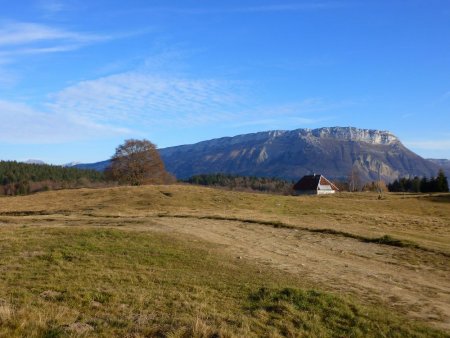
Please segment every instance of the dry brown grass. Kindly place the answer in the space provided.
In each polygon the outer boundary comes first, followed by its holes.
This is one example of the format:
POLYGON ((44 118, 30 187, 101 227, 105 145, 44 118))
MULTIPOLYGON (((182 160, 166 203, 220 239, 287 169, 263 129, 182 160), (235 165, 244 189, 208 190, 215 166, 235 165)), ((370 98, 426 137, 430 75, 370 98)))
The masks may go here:
MULTIPOLYGON (((405 273, 402 277, 388 275, 404 283, 405 275, 420 279, 420 273, 427 273, 429 279, 444 280, 449 276, 450 232, 450 210, 449 195, 405 195, 387 194, 385 199, 378 200, 376 194, 366 193, 319 197, 315 196, 297 197, 244 193, 180 185, 51 191, 28 196, 0 198, 0 310, 0 336, 54 336, 127 335, 137 337, 158 335, 175 337, 252 335, 283 336, 309 335, 330 336, 338 329, 341 336, 376 336, 377 329, 386 336, 421 336, 446 334, 413 324, 392 313, 409 305, 401 299, 389 298, 386 302, 376 294, 364 294, 365 277, 382 286, 383 270, 394 271, 396 266, 405 273), (360 266, 375 264, 370 278, 362 273, 354 283, 361 288, 347 289, 337 280, 328 280, 326 261, 318 262, 315 276, 300 256, 319 247, 317 254, 328 252, 343 268, 334 272, 348 274, 354 260, 360 266), (268 256, 262 251, 246 252, 246 246, 254 245, 251 231, 259 231, 259 243, 271 246, 269 236, 273 236, 274 245, 305 245, 307 251, 283 249, 268 256), (304 309, 310 296, 301 290, 312 287, 351 295, 340 297, 318 292, 319 305, 309 316, 304 309), (330 322, 326 303, 339 310, 330 322), (236 247, 244 250, 243 259, 236 260, 236 247), (267 288, 263 296, 256 296, 262 287, 267 288), (233 240, 233 235, 250 237, 233 240), (403 304, 391 306, 390 302, 403 304)), ((445 329, 445 308, 441 315, 430 317, 417 317, 445 329)), ((431 309, 435 290, 424 290, 424 298, 431 309)), ((410 283, 404 289, 414 295, 414 285, 410 283)), ((449 307, 444 298, 437 306, 449 307)))
POLYGON ((342 193, 335 196, 309 196, 297 197, 235 192, 200 187, 180 185, 163 186, 120 187, 105 189, 87 189, 54 191, 21 197, 3 198, 0 204, 0 222, 15 222, 9 216, 20 215, 33 217, 37 215, 57 217, 62 215, 68 218, 72 214, 88 216, 125 217, 138 217, 153 216, 159 214, 227 217, 267 222, 280 222, 289 225, 313 229, 330 229, 368 238, 379 238, 386 235, 396 239, 408 241, 428 248, 450 253, 450 209, 449 194, 428 195, 386 194, 384 199, 378 200, 378 195, 373 193, 342 193))
POLYGON ((222 253, 218 246, 187 236, 162 234, 146 231, 127 231, 121 228, 83 226, 75 227, 18 227, 14 226, 0 229, 2 237, 0 263, 0 299, 10 299, 0 307, 0 336, 11 337, 117 336, 140 337, 214 337, 347 336, 362 337, 391 336, 442 337, 444 333, 410 322, 381 306, 365 306, 351 297, 335 295, 315 290, 304 290, 309 286, 300 278, 275 269, 262 269, 245 260, 239 260, 222 253))

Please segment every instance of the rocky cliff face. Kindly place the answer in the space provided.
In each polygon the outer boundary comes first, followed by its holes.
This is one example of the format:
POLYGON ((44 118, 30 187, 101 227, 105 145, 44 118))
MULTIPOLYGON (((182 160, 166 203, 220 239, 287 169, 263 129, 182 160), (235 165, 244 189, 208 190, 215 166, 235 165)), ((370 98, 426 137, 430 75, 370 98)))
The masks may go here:
MULTIPOLYGON (((187 178, 193 175, 211 173, 229 173, 233 174, 298 179, 306 174, 319 173, 331 179, 345 179, 355 169, 362 181, 376 180, 379 174, 387 183, 401 176, 435 176, 439 168, 444 162, 436 163, 422 158, 406 148, 395 135, 389 132, 348 127, 332 127, 334 128, 302 129, 287 131, 269 131, 210 140, 193 144, 159 149, 168 171, 180 178, 187 178)), ((110 161, 97 162, 99 163, 78 165, 75 167, 104 170, 110 161)))
POLYGON ((167 168, 179 178, 186 178, 196 174, 221 172, 243 175, 265 176, 295 179, 311 173, 320 173, 335 180, 345 178, 354 167, 363 181, 376 180, 379 172, 383 180, 390 181, 400 176, 417 175, 434 176, 438 169, 437 165, 420 157, 404 147, 397 137, 389 132, 348 127, 332 127, 334 128, 302 129, 287 131, 271 131, 228 137, 206 141, 195 144, 167 148, 159 150, 167 168))
POLYGON ((387 131, 372 130, 366 129, 362 129, 351 127, 341 128, 343 127, 331 127, 333 128, 305 129, 298 129, 293 132, 297 132, 305 138, 311 140, 315 138, 324 139, 333 139, 341 141, 350 141, 363 142, 371 144, 389 145, 399 141, 396 136, 387 131))

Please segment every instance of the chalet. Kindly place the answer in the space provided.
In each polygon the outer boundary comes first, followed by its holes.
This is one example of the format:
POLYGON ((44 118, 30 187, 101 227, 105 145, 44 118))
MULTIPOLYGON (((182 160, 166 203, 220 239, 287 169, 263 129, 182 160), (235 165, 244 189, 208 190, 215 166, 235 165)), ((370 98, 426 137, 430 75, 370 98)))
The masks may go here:
POLYGON ((324 175, 315 174, 313 175, 307 175, 302 178, 293 186, 294 194, 298 195, 305 194, 315 194, 319 195, 324 194, 332 194, 339 190, 334 184, 323 176, 324 175))

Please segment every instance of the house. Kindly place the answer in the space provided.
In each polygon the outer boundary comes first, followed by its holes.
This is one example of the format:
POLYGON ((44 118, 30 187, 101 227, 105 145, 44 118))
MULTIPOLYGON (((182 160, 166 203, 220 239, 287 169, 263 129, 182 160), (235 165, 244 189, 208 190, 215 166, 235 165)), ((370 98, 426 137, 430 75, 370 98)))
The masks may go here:
POLYGON ((294 193, 295 195, 308 194, 315 194, 319 195, 324 194, 332 194, 339 190, 332 182, 327 179, 322 175, 318 174, 311 175, 307 175, 300 179, 293 187, 294 193))

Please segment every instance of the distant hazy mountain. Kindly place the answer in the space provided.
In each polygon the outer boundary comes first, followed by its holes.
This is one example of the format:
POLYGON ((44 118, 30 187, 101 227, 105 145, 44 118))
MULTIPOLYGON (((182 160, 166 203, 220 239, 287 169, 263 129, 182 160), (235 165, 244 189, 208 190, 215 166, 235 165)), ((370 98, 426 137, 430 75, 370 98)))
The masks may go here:
POLYGON ((81 164, 81 162, 78 162, 75 161, 71 162, 61 165, 63 167, 74 167, 78 165, 79 164, 81 164))
MULTIPOLYGON (((168 170, 179 178, 186 178, 196 174, 221 172, 234 174, 298 179, 306 174, 319 173, 333 179, 346 178, 354 167, 363 181, 378 179, 378 171, 384 180, 391 181, 400 176, 435 176, 439 168, 438 164, 424 159, 406 148, 396 136, 386 131, 371 130, 348 127, 332 127, 334 128, 302 129, 287 131, 269 131, 210 140, 197 143, 160 149, 161 155, 168 170)), ((109 160, 88 165, 76 165, 78 167, 102 170, 108 165, 109 160)))
POLYGON ((28 159, 28 160, 23 162, 23 163, 32 164, 47 164, 44 161, 36 159, 28 159))
POLYGON ((78 164, 73 166, 80 169, 90 169, 100 171, 104 171, 108 166, 110 162, 110 160, 107 160, 99 162, 86 164, 78 164))
POLYGON ((430 161, 434 163, 444 170, 444 173, 445 171, 447 177, 450 179, 450 160, 446 159, 427 159, 430 161))

